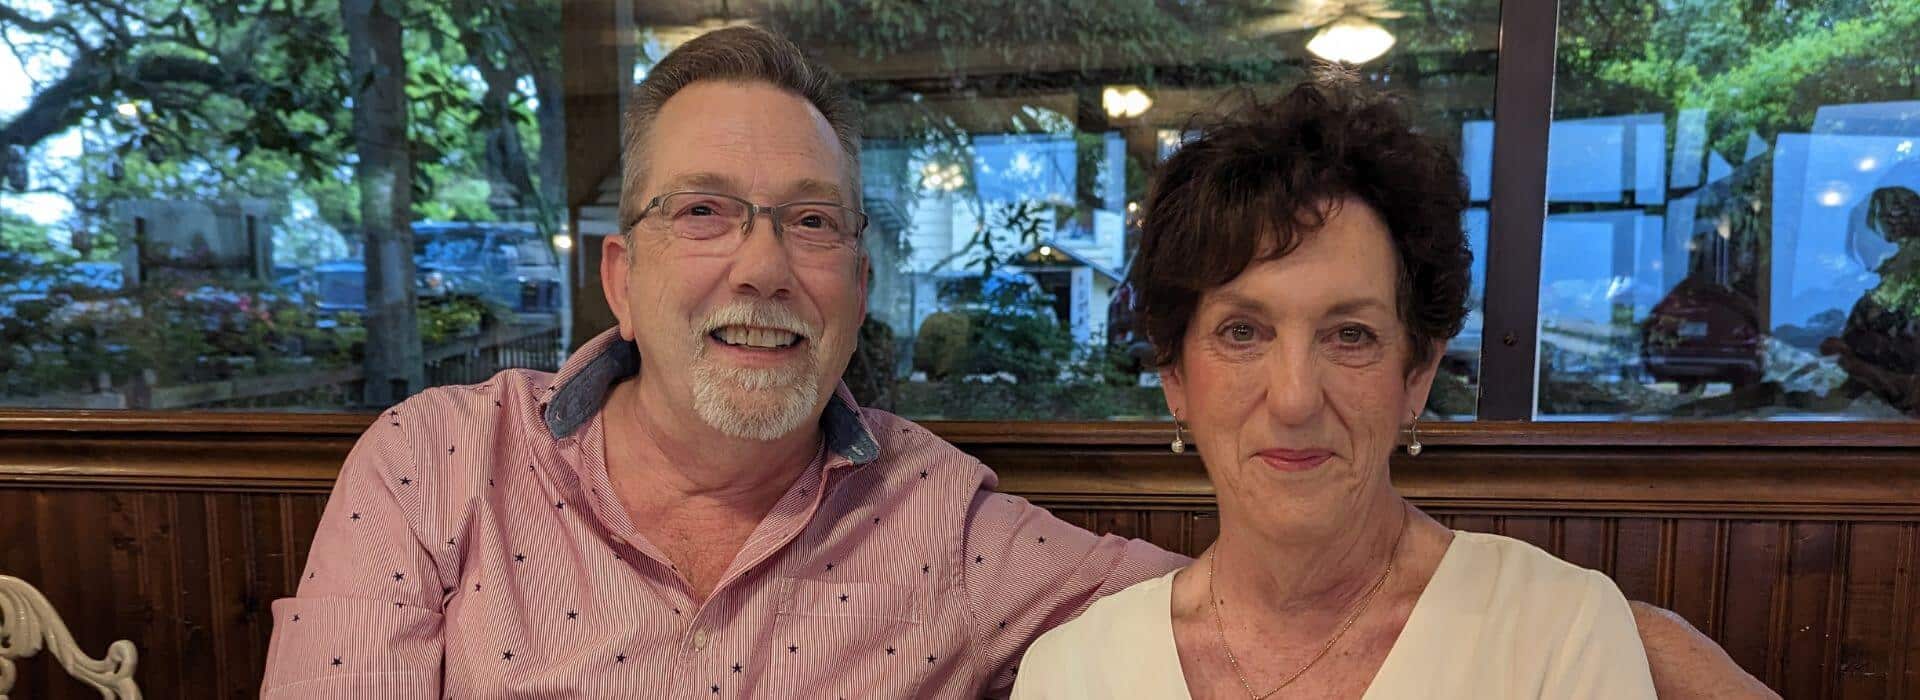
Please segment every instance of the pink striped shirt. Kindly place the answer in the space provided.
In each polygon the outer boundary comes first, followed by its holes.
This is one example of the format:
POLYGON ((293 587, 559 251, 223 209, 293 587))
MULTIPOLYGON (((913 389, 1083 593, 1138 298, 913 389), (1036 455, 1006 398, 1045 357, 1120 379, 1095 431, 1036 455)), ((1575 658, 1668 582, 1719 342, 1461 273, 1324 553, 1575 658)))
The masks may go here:
POLYGON ((670 561, 635 529, 608 480, 600 407, 610 386, 638 370, 635 348, 610 331, 587 344, 556 374, 510 369, 479 385, 429 389, 383 414, 351 451, 321 521, 297 596, 277 601, 263 697, 415 697, 960 698, 1006 693, 1022 652, 1039 634, 1080 614, 1093 600, 1178 567, 1186 560, 1140 541, 1092 535, 1019 498, 995 493, 996 476, 982 464, 908 420, 855 405, 843 386, 821 418, 828 448, 777 502, 749 539, 706 602, 694 602, 670 561))

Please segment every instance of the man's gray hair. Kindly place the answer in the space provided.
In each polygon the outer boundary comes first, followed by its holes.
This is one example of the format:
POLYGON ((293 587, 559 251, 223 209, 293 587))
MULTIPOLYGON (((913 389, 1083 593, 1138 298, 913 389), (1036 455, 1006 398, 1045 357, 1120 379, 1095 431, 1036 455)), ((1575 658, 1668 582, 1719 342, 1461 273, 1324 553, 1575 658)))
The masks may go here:
POLYGON ((646 203, 642 189, 649 163, 644 152, 650 130, 662 106, 679 91, 699 81, 764 82, 804 98, 819 111, 836 134, 845 154, 851 206, 860 207, 859 117, 840 79, 829 70, 809 60, 791 41, 766 30, 749 26, 738 26, 713 31, 690 40, 664 57, 634 89, 624 122, 623 152, 624 160, 619 209, 621 235, 629 235, 646 203))

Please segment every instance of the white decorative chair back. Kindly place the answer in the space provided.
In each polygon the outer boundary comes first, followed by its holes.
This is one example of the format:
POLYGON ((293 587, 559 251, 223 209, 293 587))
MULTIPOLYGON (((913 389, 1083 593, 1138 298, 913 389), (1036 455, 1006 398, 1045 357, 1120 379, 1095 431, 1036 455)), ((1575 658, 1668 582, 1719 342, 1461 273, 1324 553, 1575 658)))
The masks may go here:
POLYGON ((35 587, 15 577, 0 575, 0 700, 7 700, 16 678, 14 660, 35 656, 43 647, 48 649, 69 675, 96 688, 106 700, 138 700, 142 697, 133 678, 138 652, 131 641, 121 640, 112 642, 104 659, 94 659, 81 652, 55 609, 35 587))

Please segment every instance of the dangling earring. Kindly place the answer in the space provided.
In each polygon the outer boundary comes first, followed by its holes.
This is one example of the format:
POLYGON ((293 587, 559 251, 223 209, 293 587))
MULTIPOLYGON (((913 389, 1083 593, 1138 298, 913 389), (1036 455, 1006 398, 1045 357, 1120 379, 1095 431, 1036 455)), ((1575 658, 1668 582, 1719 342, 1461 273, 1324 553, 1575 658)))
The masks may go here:
POLYGON ((1418 428, 1419 418, 1416 412, 1412 417, 1412 422, 1409 428, 1409 443, 1406 447, 1406 453, 1410 456, 1419 456, 1423 450, 1423 446, 1419 439, 1418 428))
POLYGON ((1183 425, 1178 417, 1177 411, 1174 411, 1175 435, 1169 447, 1171 451, 1176 454, 1184 453, 1187 447, 1183 434, 1183 425))

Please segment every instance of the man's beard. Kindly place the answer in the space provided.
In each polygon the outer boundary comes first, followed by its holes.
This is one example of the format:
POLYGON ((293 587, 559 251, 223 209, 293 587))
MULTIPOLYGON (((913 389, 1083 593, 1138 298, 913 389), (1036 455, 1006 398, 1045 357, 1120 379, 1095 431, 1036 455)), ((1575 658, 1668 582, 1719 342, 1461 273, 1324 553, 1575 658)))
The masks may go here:
POLYGON ((785 306, 763 301, 734 303, 716 310, 697 326, 691 373, 694 409, 699 418, 724 435, 745 440, 771 441, 791 433, 811 417, 819 397, 818 331, 802 321, 785 306), (725 366, 710 355, 709 336, 714 330, 731 325, 780 329, 801 335, 806 350, 800 360, 783 367, 755 368, 725 366))

